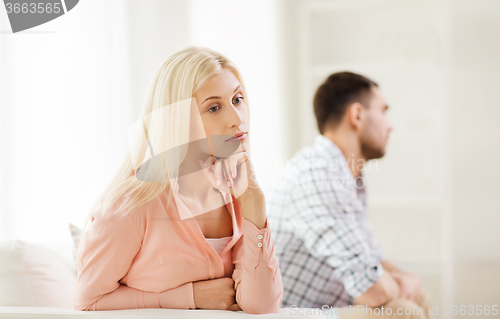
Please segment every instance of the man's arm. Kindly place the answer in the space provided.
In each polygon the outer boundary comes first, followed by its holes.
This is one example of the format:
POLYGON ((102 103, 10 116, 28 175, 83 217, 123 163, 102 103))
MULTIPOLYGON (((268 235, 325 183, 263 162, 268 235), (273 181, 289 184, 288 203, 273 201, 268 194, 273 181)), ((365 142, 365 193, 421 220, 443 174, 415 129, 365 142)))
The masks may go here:
POLYGON ((399 286, 400 290, 399 298, 408 299, 416 302, 420 292, 421 287, 420 282, 418 276, 412 273, 402 271, 393 264, 387 260, 385 260, 380 263, 386 271, 392 276, 399 286))
POLYGON ((381 306, 396 298, 400 295, 400 287, 396 281, 388 271, 384 271, 381 277, 365 292, 359 296, 355 298, 355 304, 365 305, 368 307, 376 308, 381 306))
POLYGON ((384 270, 386 270, 391 273, 396 272, 403 272, 398 268, 397 268, 394 264, 387 260, 383 260, 385 261, 381 261, 381 265, 383 266, 384 270))
POLYGON ((378 255, 372 248, 364 230, 357 219, 350 201, 346 200, 352 196, 352 191, 344 187, 334 187, 322 181, 332 181, 337 177, 333 172, 317 167, 299 173, 300 183, 294 184, 290 189, 290 203, 296 213, 291 218, 296 236, 300 238, 312 256, 325 259, 328 265, 332 267, 332 275, 342 281, 345 290, 352 298, 357 298, 364 294, 378 282, 374 290, 375 298, 362 298, 363 303, 373 306, 381 304, 397 293, 397 285, 389 275, 383 276, 384 271, 378 255), (379 290, 383 292, 382 299, 378 294, 379 290))

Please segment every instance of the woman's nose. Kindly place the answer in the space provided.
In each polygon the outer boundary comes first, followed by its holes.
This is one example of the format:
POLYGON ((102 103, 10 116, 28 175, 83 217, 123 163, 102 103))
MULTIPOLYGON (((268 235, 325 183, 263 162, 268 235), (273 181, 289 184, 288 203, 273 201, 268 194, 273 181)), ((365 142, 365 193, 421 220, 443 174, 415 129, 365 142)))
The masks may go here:
POLYGON ((229 111, 228 126, 231 128, 235 126, 238 127, 242 124, 243 120, 242 116, 241 111, 236 109, 236 107, 232 106, 231 106, 229 111))

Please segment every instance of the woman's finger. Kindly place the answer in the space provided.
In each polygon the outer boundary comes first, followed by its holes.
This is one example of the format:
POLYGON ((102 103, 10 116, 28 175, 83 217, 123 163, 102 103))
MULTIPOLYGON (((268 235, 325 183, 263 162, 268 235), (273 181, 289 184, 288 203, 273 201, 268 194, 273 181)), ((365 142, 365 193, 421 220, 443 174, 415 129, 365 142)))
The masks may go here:
POLYGON ((230 192, 230 188, 233 187, 234 182, 227 170, 226 164, 224 160, 217 159, 212 166, 212 157, 209 157, 206 161, 198 160, 199 165, 201 166, 202 170, 209 181, 212 187, 220 190, 229 194, 230 192))
POLYGON ((229 172, 231 176, 233 179, 237 177, 238 173, 237 169, 238 161, 238 159, 242 156, 238 154, 234 154, 230 156, 227 161, 228 162, 228 166, 229 172))
POLYGON ((245 152, 245 156, 243 158, 244 164, 242 165, 246 170, 248 181, 248 189, 250 190, 259 189, 260 187, 259 183, 258 183, 256 175, 250 156, 247 152, 245 152))
POLYGON ((241 152, 233 155, 237 158, 237 164, 238 166, 245 163, 245 162, 249 160, 249 154, 246 152, 241 152))
POLYGON ((229 194, 230 192, 230 187, 232 187, 232 181, 228 179, 224 171, 225 167, 222 167, 226 164, 224 164, 224 160, 217 160, 213 166, 211 166, 212 169, 214 173, 216 188, 224 192, 229 194))
POLYGON ((225 180, 229 188, 232 188, 234 185, 234 180, 230 171, 229 166, 229 160, 227 159, 222 162, 222 164, 223 172, 225 180))
POLYGON ((199 163, 202 168, 202 170, 205 175, 209 181, 212 187, 217 188, 216 181, 216 179, 213 171, 209 164, 205 161, 201 160, 198 160, 199 163))
POLYGON ((216 182, 217 187, 221 187, 222 183, 226 181, 226 179, 224 176, 222 166, 222 161, 218 161, 212 166, 212 170, 214 171, 215 184, 216 182))

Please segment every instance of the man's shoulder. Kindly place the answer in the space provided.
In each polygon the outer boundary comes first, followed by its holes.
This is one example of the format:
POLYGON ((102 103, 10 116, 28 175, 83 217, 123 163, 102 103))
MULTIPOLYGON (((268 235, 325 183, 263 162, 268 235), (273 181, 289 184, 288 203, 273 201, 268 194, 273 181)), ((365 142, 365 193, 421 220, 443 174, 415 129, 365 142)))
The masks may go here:
POLYGON ((289 197, 297 197, 302 198, 309 193, 317 194, 318 191, 327 192, 345 192, 349 191, 352 177, 342 153, 334 146, 330 145, 324 138, 317 138, 314 144, 306 146, 299 150, 294 155, 285 165, 271 187, 270 193, 271 197, 281 198, 283 202, 293 200, 289 197))
POLYGON ((297 151, 291 159, 287 161, 272 186, 272 193, 289 194, 295 191, 299 191, 301 187, 296 187, 307 181, 318 179, 325 181, 333 178, 342 175, 342 167, 335 164, 337 159, 332 157, 331 155, 314 145, 309 145, 297 151))
POLYGON ((284 175, 287 177, 296 177, 300 175, 309 174, 320 171, 326 171, 330 174, 336 175, 340 175, 344 174, 345 168, 345 160, 337 154, 332 155, 332 153, 315 144, 304 147, 296 152, 294 156, 287 162, 284 168, 284 175))

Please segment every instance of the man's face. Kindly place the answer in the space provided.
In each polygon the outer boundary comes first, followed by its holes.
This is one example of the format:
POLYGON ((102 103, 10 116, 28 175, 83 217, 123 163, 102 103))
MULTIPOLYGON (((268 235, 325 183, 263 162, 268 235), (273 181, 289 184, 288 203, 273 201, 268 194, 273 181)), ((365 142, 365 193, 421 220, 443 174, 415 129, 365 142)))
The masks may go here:
POLYGON ((372 89, 372 93, 369 99, 369 104, 367 109, 365 109, 366 115, 364 118, 364 124, 360 136, 361 151, 367 160, 379 158, 383 157, 385 153, 385 149, 388 141, 389 133, 392 129, 392 126, 386 114, 388 108, 386 100, 378 88, 374 86, 372 89))

